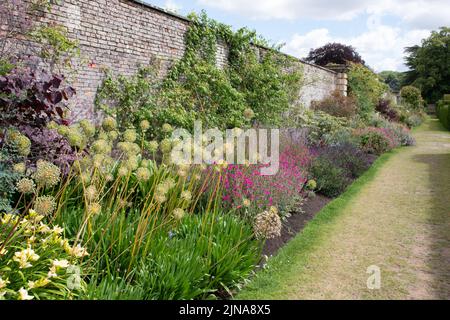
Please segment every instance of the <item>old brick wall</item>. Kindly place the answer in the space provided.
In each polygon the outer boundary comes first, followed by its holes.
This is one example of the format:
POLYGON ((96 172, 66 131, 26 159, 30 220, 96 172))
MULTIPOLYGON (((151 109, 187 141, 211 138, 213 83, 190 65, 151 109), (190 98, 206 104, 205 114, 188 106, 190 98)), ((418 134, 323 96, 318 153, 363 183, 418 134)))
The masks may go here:
MULTIPOLYGON (((56 23, 67 27, 70 37, 79 41, 81 53, 81 59, 77 66, 73 84, 77 91, 77 108, 73 108, 72 116, 76 118, 93 117, 93 103, 96 91, 104 76, 104 70, 108 67, 113 73, 128 75, 135 73, 139 64, 146 65, 156 56, 162 63, 162 76, 172 64, 174 60, 181 58, 184 53, 184 35, 189 25, 189 19, 165 12, 158 8, 142 3, 138 0, 62 0, 57 4, 53 5, 51 12, 39 18, 39 23, 49 24, 56 23)), ((337 73, 333 71, 307 64, 299 61, 299 65, 303 66, 305 77, 304 86, 299 94, 300 101, 307 106, 314 100, 321 99, 337 88, 337 73)), ((224 43, 218 43, 217 57, 216 61, 219 67, 225 67, 228 57, 228 50, 224 43)))

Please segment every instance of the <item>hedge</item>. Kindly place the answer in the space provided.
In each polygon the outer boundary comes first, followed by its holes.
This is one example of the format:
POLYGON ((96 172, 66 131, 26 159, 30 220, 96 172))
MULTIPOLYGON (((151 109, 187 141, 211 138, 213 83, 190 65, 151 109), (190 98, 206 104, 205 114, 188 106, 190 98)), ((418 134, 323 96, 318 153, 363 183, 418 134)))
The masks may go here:
POLYGON ((446 94, 443 99, 438 102, 437 107, 437 115, 439 119, 444 126, 446 128, 450 130, 450 94, 446 94))

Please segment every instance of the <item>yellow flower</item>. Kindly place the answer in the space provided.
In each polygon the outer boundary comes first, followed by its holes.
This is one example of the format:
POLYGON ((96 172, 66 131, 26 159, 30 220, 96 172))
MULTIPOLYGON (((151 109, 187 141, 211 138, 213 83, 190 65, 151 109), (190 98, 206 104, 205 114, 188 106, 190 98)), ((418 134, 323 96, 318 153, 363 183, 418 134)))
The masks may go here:
POLYGON ((28 213, 27 218, 29 218, 31 222, 36 223, 40 222, 44 217, 43 215, 38 214, 35 210, 31 209, 29 211, 29 215, 28 213))
POLYGON ((22 287, 21 287, 18 292, 18 300, 31 300, 35 297, 33 296, 28 294, 28 291, 26 290, 22 287))
POLYGON ((41 222, 40 221, 40 225, 37 230, 37 231, 44 234, 47 233, 51 232, 51 229, 45 224, 41 222))
POLYGON ((10 224, 8 223, 15 224, 17 222, 18 218, 16 215, 10 214, 4 214, 4 215, 1 220, 2 224, 10 224))
POLYGON ((34 289, 38 288, 43 287, 50 283, 50 280, 47 278, 42 278, 36 281, 28 281, 28 289, 34 289))
POLYGON ((1 276, 0 278, 0 289, 2 289, 6 287, 10 282, 8 279, 3 280, 1 276))
POLYGON ((56 259, 52 261, 52 266, 55 266, 57 268, 66 268, 70 265, 69 264, 68 260, 65 259, 59 260, 56 259))
POLYGON ((81 245, 79 244, 76 246, 72 247, 68 250, 68 254, 72 256, 74 256, 78 258, 85 257, 83 256, 88 256, 89 254, 85 248, 81 247, 81 245))
POLYGON ((64 229, 60 227, 57 225, 55 225, 51 231, 53 234, 58 235, 62 234, 64 230, 64 229))
POLYGON ((31 267, 33 265, 28 261, 36 261, 39 259, 39 255, 37 255, 29 246, 28 248, 21 251, 19 251, 15 252, 13 259, 15 262, 19 263, 19 267, 20 269, 27 268, 31 267))
POLYGON ((48 273, 47 276, 49 278, 57 277, 58 276, 57 273, 56 266, 52 265, 50 268, 48 273))

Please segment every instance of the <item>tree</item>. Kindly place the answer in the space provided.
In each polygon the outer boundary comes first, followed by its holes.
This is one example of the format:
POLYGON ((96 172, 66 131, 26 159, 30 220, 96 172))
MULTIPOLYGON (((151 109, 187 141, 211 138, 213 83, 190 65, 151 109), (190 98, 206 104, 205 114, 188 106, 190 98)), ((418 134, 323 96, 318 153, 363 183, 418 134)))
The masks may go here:
POLYGON ((343 44, 337 43, 329 43, 317 49, 311 49, 308 56, 305 60, 316 64, 322 66, 332 63, 333 64, 346 64, 350 62, 365 64, 361 57, 352 46, 348 46, 343 44))
POLYGON ((406 72, 404 83, 406 85, 413 85, 420 89, 425 100, 430 103, 434 103, 440 99, 443 95, 450 92, 450 27, 442 27, 437 31, 433 31, 427 39, 422 40, 422 44, 406 48, 405 50, 406 56, 406 64, 410 70, 406 72))
POLYGON ((390 88, 392 91, 396 92, 400 91, 401 85, 403 81, 404 75, 405 74, 401 72, 391 71, 383 71, 379 73, 379 75, 383 80, 390 88))

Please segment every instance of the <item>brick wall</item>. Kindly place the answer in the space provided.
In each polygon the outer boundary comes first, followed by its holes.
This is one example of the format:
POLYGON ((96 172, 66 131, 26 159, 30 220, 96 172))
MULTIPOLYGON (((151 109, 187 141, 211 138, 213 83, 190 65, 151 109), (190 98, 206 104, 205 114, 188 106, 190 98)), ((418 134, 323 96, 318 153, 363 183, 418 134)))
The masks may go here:
MULTIPOLYGON (((104 68, 108 68, 118 74, 132 75, 137 69, 139 64, 148 64, 155 56, 162 62, 162 76, 176 59, 182 58, 184 51, 184 35, 189 25, 189 20, 183 17, 165 12, 158 8, 142 3, 137 0, 61 0, 59 5, 53 5, 51 12, 39 18, 39 23, 58 23, 67 27, 70 37, 79 41, 82 59, 77 67, 77 73, 74 79, 74 85, 78 93, 76 103, 78 107, 73 109, 72 115, 76 118, 93 117, 93 103, 96 91, 104 76, 104 68)), ((299 61, 299 66, 303 66, 305 77, 305 85, 299 93, 299 98, 306 106, 313 100, 319 100, 337 88, 337 73, 333 71, 307 64, 299 61)), ((218 43, 217 57, 216 61, 219 67, 225 67, 228 57, 228 50, 224 43, 218 43)))

